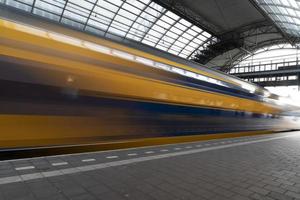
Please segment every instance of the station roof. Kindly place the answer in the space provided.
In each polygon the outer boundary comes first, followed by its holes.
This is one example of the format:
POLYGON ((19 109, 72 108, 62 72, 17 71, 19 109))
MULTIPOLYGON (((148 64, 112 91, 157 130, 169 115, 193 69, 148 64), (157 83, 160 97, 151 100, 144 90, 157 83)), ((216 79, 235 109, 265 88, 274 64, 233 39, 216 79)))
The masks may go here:
POLYGON ((23 0, 0 0, 0 4, 16 8, 31 14, 45 18, 78 29, 109 38, 120 37, 126 40, 144 44, 184 58, 192 59, 196 55, 201 55, 199 62, 210 67, 220 67, 225 71, 230 69, 241 57, 251 54, 262 47, 289 42, 295 44, 300 37, 300 7, 297 1, 293 0, 184 0, 177 1, 173 0, 23 0))
MULTIPOLYGON (((206 24, 202 24, 213 33, 217 35, 245 26, 251 24, 255 22, 259 22, 265 20, 263 15, 259 14, 261 13, 255 9, 251 3, 247 0, 216 0, 218 1, 212 0, 181 0, 181 6, 190 11, 202 17, 202 21, 206 20, 206 24)), ((160 1, 163 2, 167 2, 164 0, 160 1)))
POLYGON ((280 28, 285 32, 296 37, 300 37, 300 2, 295 0, 255 0, 257 3, 280 28))
POLYGON ((32 14, 37 15, 68 25, 84 30, 89 31, 102 36, 109 37, 110 33, 121 37, 143 43, 181 57, 188 58, 202 45, 213 36, 206 31, 177 15, 171 11, 150 0, 129 0, 125 1, 119 0, 28 0, 24 1, 12 0, 1 1, 7 5, 21 9, 32 14))
POLYGON ((300 28, 298 24, 300 14, 299 9, 300 2, 293 0, 204 0, 183 0, 179 1, 167 0, 154 0, 167 8, 175 10, 192 19, 198 22, 199 26, 202 27, 218 38, 218 44, 210 46, 212 48, 202 51, 199 47, 198 54, 202 55, 202 63, 212 67, 222 67, 225 71, 234 65, 233 63, 238 62, 240 58, 246 55, 251 54, 258 49, 277 44, 288 43, 295 44, 299 41, 300 35, 300 28))

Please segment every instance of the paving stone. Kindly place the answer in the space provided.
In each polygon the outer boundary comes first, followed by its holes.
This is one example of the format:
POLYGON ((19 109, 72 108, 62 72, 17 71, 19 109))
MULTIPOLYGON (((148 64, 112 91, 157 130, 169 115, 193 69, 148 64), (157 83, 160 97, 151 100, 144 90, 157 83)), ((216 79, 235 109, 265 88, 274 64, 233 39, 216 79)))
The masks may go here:
POLYGON ((274 200, 274 199, 268 196, 266 196, 256 193, 253 194, 253 196, 252 194, 250 198, 256 200, 274 200))
POLYGON ((82 195, 82 194, 86 193, 86 190, 79 186, 66 186, 68 187, 60 188, 59 188, 64 195, 70 198, 72 198, 78 195, 82 195))
MULTIPOLYGON (((191 193, 195 194, 198 198, 209 199, 213 199, 213 196, 217 195, 216 194, 211 192, 204 189, 200 189, 202 188, 195 190, 191 191, 191 193)), ((223 197, 224 199, 224 196, 223 197)))
POLYGON ((134 200, 153 200, 155 199, 148 194, 138 191, 132 191, 128 193, 123 195, 123 196, 125 199, 134 200))
POLYGON ((253 191, 246 189, 245 189, 241 187, 237 187, 237 186, 231 189, 231 191, 232 191, 239 194, 240 195, 245 196, 249 196, 254 193, 253 192, 253 191))
POLYGON ((295 198, 300 199, 300 193, 298 193, 289 191, 285 194, 288 196, 295 198))
POLYGON ((266 185, 264 188, 264 189, 278 193, 281 193, 282 194, 286 192, 286 189, 281 188, 281 187, 270 185, 266 185))
POLYGON ((4 199, 9 199, 7 200, 14 199, 19 199, 24 198, 28 196, 32 196, 32 194, 28 187, 27 188, 26 184, 20 183, 16 183, 12 184, 9 184, 0 186, 1 190, 3 194, 4 199))
POLYGON ((270 191, 267 190, 256 186, 253 186, 249 187, 249 189, 250 190, 259 194, 263 195, 267 195, 270 191))
POLYGON ((268 196, 274 199, 279 200, 291 200, 295 199, 284 194, 275 192, 274 193, 273 191, 269 193, 268 196))
POLYGON ((50 197, 46 198, 43 198, 43 200, 69 200, 69 199, 61 194, 57 194, 59 195, 54 195, 50 197))
POLYGON ((9 198, 4 198, 9 200, 11 200, 9 199, 14 200, 40 200, 33 195, 35 194, 27 193, 29 194, 25 194, 19 197, 13 196, 15 197, 9 198))
MULTIPOLYGON (((96 158, 97 162, 112 162, 104 157, 111 155, 117 155, 119 151, 80 155, 55 158, 46 158, 36 159, 29 162, 19 162, 7 164, 0 163, 0 175, 13 176, 20 174, 23 178, 29 177, 30 181, 6 184, 0 185, 0 200, 21 199, 55 199, 59 200, 82 199, 143 200, 166 200, 170 199, 213 200, 290 200, 300 198, 300 138, 289 138, 216 150, 136 163, 121 166, 117 166, 85 172, 76 172, 72 174, 43 178, 20 171, 16 173, 13 166, 35 165, 38 172, 54 173, 50 170, 89 165, 80 161, 84 158, 96 158), (68 166, 60 167, 52 167, 51 162, 65 162, 69 162, 68 166)), ((174 148, 165 147, 153 147, 149 150, 139 149, 129 150, 144 157, 144 151, 149 151, 160 152, 158 148, 170 149, 168 153, 174 148)), ((122 150, 118 159, 120 160, 126 157, 128 150, 122 150)), ((5 181, 19 181, 17 176, 5 181)), ((195 145, 179 144, 182 148, 195 145)))
POLYGON ((232 200, 252 200, 250 198, 243 196, 239 195, 235 195, 230 198, 232 200))
POLYGON ((282 188, 296 193, 300 193, 300 185, 294 185, 292 186, 288 185, 284 185, 280 187, 282 187, 282 188))
POLYGON ((96 200, 97 198, 90 194, 86 193, 87 194, 83 194, 76 196, 74 196, 69 199, 73 200, 96 200))
POLYGON ((269 176, 268 177, 263 179, 263 180, 260 181, 266 184, 266 185, 270 185, 279 186, 281 183, 275 181, 277 178, 269 176))
POLYGON ((122 197, 122 196, 114 192, 110 192, 112 191, 105 193, 101 194, 101 196, 98 196, 98 199, 105 200, 111 200, 109 199, 114 200, 126 200, 126 197, 122 197))
POLYGON ((275 181, 281 184, 290 185, 294 185, 295 183, 294 182, 283 179, 278 179, 275 181))
POLYGON ((215 188, 213 192, 223 196, 227 198, 228 198, 234 195, 234 193, 230 191, 219 187, 220 188, 215 188))
POLYGON ((149 193, 149 195, 153 198, 157 200, 161 200, 162 199, 167 200, 178 199, 180 199, 175 197, 176 194, 174 194, 168 193, 160 190, 156 190, 152 193, 149 193))

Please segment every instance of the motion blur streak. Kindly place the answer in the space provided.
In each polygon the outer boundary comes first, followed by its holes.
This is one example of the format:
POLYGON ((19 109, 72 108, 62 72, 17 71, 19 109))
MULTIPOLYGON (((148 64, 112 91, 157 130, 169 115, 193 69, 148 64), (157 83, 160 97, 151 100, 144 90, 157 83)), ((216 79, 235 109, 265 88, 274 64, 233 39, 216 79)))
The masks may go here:
POLYGON ((175 138, 184 141, 189 137, 207 134, 217 136, 226 133, 233 133, 237 135, 242 133, 297 129, 299 128, 299 115, 294 111, 300 109, 281 100, 278 96, 271 94, 267 95, 264 89, 214 71, 195 69, 162 59, 158 59, 125 47, 106 41, 103 48, 108 48, 107 52, 97 51, 87 48, 87 44, 93 47, 93 43, 72 38, 73 42, 59 41, 65 37, 31 27, 0 19, 0 88, 1 92, 0 103, 0 146, 2 150, 13 148, 40 147, 60 145, 75 145, 91 143, 110 143, 132 141, 136 140, 143 141, 154 139, 159 143, 167 138, 175 138), (172 63, 172 68, 190 70, 197 74, 195 78, 149 66, 158 63, 168 66, 172 63), (119 55, 126 54, 127 59, 113 55, 117 50, 119 55), (204 77, 200 81, 199 76, 204 77))

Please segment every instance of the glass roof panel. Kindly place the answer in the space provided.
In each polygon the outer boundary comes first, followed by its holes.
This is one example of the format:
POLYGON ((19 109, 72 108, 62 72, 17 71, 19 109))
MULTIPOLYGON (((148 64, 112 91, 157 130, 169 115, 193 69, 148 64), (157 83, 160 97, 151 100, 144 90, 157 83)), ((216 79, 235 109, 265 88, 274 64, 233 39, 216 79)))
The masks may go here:
POLYGON ((255 0, 260 7, 264 10, 281 30, 289 35, 296 37, 300 37, 300 25, 299 21, 300 17, 300 5, 299 1, 295 0, 255 0))
MULTIPOLYGON (((21 1, 17 0, 0 0, 0 4, 4 4, 27 12, 36 15, 86 31, 103 36, 116 35, 127 39, 131 39, 188 59, 188 57, 212 36, 197 26, 166 9, 151 0, 25 0, 21 1)), ((285 19, 294 27, 300 20, 285 19)), ((290 15, 296 16, 297 12, 293 10, 285 10, 290 15)))
MULTIPOLYGON (((38 11, 42 11, 42 9, 46 7, 49 8, 46 10, 50 13, 48 14, 52 13, 53 15, 57 15, 57 17, 61 15, 66 2, 57 0, 58 1, 48 1, 40 0, 36 0, 35 5, 35 10, 38 11)), ((36 12, 35 14, 37 14, 36 12)))

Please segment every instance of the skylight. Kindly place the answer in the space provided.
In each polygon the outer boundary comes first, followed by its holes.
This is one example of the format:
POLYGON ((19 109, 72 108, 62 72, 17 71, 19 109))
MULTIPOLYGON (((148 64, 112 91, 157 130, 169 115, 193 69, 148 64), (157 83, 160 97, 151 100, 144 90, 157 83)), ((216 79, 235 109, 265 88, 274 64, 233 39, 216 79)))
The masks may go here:
POLYGON ((134 40, 185 58, 189 57, 212 36, 208 33, 172 12, 149 0, 24 0, 20 1, 16 0, 0 0, 0 3, 43 17, 50 19, 54 21, 99 35, 106 37, 110 37, 116 35, 128 39, 134 40))
POLYGON ((295 37, 299 37, 300 35, 300 2, 295 0, 255 0, 260 7, 264 10, 277 25, 282 31, 290 35, 295 37))

